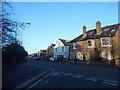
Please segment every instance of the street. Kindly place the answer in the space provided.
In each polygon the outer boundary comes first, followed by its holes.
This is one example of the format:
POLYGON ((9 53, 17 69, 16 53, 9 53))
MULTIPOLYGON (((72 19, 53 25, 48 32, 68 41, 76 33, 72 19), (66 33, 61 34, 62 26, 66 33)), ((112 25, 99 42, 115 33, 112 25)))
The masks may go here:
POLYGON ((32 66, 48 69, 52 70, 51 71, 51 72, 45 76, 41 79, 40 79, 28 86, 28 88, 117 88, 118 86, 118 68, 112 67, 103 66, 97 65, 91 65, 81 64, 75 65, 67 63, 62 63, 46 61, 38 61, 30 59, 28 59, 27 64, 34 65, 32 66))

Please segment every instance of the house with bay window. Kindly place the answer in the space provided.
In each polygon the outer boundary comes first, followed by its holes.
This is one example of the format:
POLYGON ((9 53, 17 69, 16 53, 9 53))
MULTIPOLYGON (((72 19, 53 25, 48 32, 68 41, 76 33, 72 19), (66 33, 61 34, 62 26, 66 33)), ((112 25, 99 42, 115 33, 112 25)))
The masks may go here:
POLYGON ((70 46, 70 59, 74 59, 75 57, 80 60, 86 60, 84 61, 88 60, 99 59, 95 57, 97 57, 102 58, 106 60, 112 61, 114 60, 116 65, 119 66, 120 66, 120 24, 116 24, 107 26, 101 27, 101 23, 102 22, 98 21, 96 23, 96 28, 91 30, 86 31, 87 26, 83 26, 83 34, 80 35, 74 39, 69 42, 70 46))
POLYGON ((69 42, 68 44, 69 40, 67 40, 59 39, 56 43, 54 47, 54 57, 55 59, 59 58, 63 57, 61 58, 65 58, 68 59, 69 57, 69 42))

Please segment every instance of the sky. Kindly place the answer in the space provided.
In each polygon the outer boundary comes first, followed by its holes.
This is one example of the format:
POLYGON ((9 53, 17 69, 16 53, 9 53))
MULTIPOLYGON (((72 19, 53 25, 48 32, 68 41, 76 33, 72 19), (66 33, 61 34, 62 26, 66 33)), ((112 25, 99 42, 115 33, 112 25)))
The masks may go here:
POLYGON ((11 4, 15 13, 15 19, 21 22, 23 22, 27 23, 27 22, 31 23, 31 25, 27 27, 26 28, 26 29, 22 31, 22 36, 19 38, 23 41, 23 45, 30 55, 32 53, 36 53, 40 50, 47 49, 48 46, 52 44, 55 44, 58 39, 72 40, 78 36, 83 33, 82 27, 84 26, 82 25, 86 25, 87 29, 87 31, 96 28, 96 24, 95 26, 96 21, 100 21, 102 27, 108 25, 110 25, 118 23, 118 3, 116 2, 12 2, 11 4))

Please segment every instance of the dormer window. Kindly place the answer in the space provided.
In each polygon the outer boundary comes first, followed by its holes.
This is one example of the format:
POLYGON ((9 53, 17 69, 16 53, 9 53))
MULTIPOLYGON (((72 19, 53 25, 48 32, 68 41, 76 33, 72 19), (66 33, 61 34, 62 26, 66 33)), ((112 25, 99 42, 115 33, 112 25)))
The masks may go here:
POLYGON ((108 31, 109 29, 110 28, 105 28, 104 31, 108 31))
POLYGON ((91 35, 94 33, 94 32, 93 31, 88 34, 91 35))
POLYGON ((101 41, 101 45, 104 46, 109 46, 110 44, 110 39, 108 38, 102 38, 101 41))
POLYGON ((77 47, 76 43, 73 43, 73 49, 77 49, 77 47))
POLYGON ((112 29, 111 32, 115 32, 115 29, 112 29))

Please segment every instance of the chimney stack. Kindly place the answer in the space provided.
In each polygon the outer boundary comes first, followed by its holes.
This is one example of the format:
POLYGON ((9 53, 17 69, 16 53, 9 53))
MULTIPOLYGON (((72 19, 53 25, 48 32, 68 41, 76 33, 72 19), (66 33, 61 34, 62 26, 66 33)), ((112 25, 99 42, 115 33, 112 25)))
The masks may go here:
POLYGON ((83 29, 83 36, 86 36, 86 26, 84 24, 83 29))
POLYGON ((102 22, 98 21, 96 23, 96 34, 100 34, 101 32, 101 23, 102 22))

